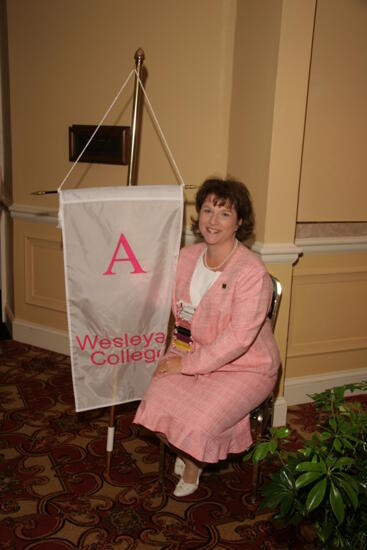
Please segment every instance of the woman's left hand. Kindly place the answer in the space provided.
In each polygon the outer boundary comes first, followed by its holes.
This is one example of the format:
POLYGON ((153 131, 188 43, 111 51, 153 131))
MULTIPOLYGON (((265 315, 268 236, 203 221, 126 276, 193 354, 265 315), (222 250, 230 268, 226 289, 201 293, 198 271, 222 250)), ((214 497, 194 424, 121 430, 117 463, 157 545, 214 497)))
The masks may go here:
POLYGON ((158 364, 153 376, 156 377, 161 377, 173 374, 177 374, 181 372, 181 357, 177 356, 171 356, 167 357, 163 357, 161 361, 158 364))

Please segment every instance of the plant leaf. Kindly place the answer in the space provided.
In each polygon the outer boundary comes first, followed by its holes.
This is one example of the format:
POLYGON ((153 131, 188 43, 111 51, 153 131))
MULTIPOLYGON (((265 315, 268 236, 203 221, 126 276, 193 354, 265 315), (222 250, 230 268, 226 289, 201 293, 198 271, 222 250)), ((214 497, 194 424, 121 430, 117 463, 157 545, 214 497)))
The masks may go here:
POLYGON ((293 475, 289 467, 285 467, 280 473, 280 478, 284 486, 289 490, 293 490, 295 486, 294 479, 293 475))
POLYGON ((296 467, 296 471, 307 472, 321 472, 324 470, 319 462, 299 462, 296 467))
POLYGON ((323 499, 325 495, 327 484, 326 478, 323 478, 312 488, 307 497, 306 502, 306 511, 310 512, 319 506, 323 499))
POLYGON ((340 452, 342 448, 342 446, 341 442, 339 438, 335 438, 333 443, 333 447, 338 451, 340 452))
POLYGON ((337 429, 337 424, 334 418, 330 418, 329 420, 329 424, 333 430, 335 433, 337 429))
POLYGON ((325 518, 322 523, 316 522, 314 525, 319 536, 322 542, 325 543, 329 538, 333 531, 335 523, 333 521, 329 521, 325 518))
POLYGON ((270 494, 262 500, 259 505, 260 508, 268 508, 272 509, 277 507, 281 499, 281 495, 279 494, 270 494))
POLYGON ((293 502, 293 498, 292 497, 288 495, 289 496, 284 497, 280 503, 280 516, 283 517, 287 516, 287 515, 291 508, 293 502))
POLYGON ((252 458, 253 463, 255 463, 259 462, 264 459, 267 455, 269 451, 269 443, 267 442, 263 442, 256 446, 252 458))
POLYGON ((348 474, 344 472, 340 473, 335 474, 335 478, 336 477, 339 479, 344 479, 348 484, 352 486, 353 490, 356 492, 358 492, 358 484, 355 478, 348 474))
POLYGON ((339 479, 338 482, 347 495, 352 505, 355 510, 358 508, 358 496, 357 494, 349 484, 342 479, 339 479))
POLYGON ((349 457, 342 457, 338 459, 334 465, 334 467, 335 469, 340 468, 349 467, 354 464, 355 460, 353 458, 349 457))
POLYGON ((274 453, 277 447, 277 441, 275 440, 271 440, 269 443, 269 450, 271 454, 275 454, 274 453))
POLYGON ((312 472, 307 472, 300 475, 296 480, 295 485, 297 490, 315 481, 321 477, 322 476, 322 472, 318 471, 319 472, 314 472, 310 471, 312 472))
POLYGON ((252 457, 252 453, 253 454, 250 450, 248 453, 247 451, 243 457, 242 456, 242 461, 245 462, 249 461, 252 457))
POLYGON ((344 520, 345 511, 345 507, 343 499, 341 494, 339 490, 331 480, 329 498, 332 509, 335 516, 340 525, 344 520))
POLYGON ((288 427, 283 426, 281 427, 272 427, 270 428, 270 432, 271 436, 280 439, 282 439, 290 435, 291 431, 288 427))

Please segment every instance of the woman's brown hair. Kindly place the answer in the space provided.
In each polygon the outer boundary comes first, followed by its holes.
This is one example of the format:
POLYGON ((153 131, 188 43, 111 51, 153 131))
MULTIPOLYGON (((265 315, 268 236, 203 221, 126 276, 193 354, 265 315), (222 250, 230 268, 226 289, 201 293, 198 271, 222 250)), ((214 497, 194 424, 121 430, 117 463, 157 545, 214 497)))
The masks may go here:
MULTIPOLYGON (((252 235, 254 227, 254 214, 250 194, 246 186, 241 182, 231 179, 207 179, 202 185, 197 192, 195 205, 198 215, 204 202, 209 195, 213 195, 223 204, 227 203, 236 210, 238 220, 242 219, 242 224, 237 228, 236 237, 241 241, 245 241, 252 235)), ((195 235, 200 235, 198 219, 192 218, 192 223, 191 227, 195 235)))

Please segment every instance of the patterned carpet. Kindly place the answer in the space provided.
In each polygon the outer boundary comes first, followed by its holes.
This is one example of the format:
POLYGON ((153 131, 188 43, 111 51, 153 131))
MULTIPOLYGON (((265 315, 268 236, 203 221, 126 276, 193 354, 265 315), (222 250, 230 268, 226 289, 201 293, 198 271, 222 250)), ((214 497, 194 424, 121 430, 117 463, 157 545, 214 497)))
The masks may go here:
MULTIPOLYGON (((69 357, 11 341, 0 341, 0 548, 8 550, 30 549, 35 550, 97 550, 164 549, 168 550, 215 549, 274 549, 310 549, 296 528, 278 528, 269 521, 271 514, 256 509, 250 502, 251 466, 237 458, 204 471, 198 492, 183 499, 173 498, 172 491, 178 479, 172 473, 174 456, 168 455, 165 488, 161 488, 157 480, 159 446, 156 439, 131 423, 136 404, 121 405, 116 409, 117 426, 110 478, 104 476, 108 409, 75 414, 69 357)), ((314 430, 312 405, 292 407, 289 416, 295 446, 304 432, 314 430)))

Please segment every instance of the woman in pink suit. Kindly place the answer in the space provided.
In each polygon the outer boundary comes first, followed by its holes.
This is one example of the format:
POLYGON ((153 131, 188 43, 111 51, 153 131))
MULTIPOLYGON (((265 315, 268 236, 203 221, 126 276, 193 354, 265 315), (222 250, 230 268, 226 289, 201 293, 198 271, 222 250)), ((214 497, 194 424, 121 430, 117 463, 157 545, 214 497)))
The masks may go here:
POLYGON ((178 452, 174 472, 181 477, 173 493, 179 497, 189 495, 198 488, 200 474, 205 463, 213 463, 226 458, 228 454, 241 452, 251 445, 249 413, 269 395, 275 384, 280 361, 270 322, 267 316, 272 301, 272 282, 261 260, 238 241, 247 239, 253 231, 253 211, 248 190, 242 183, 231 180, 208 179, 199 189, 196 199, 197 221, 193 221, 193 231, 201 234, 203 242, 181 249, 176 275, 173 296, 173 309, 175 325, 171 344, 167 354, 161 359, 137 412, 134 421, 155 432, 178 452))

